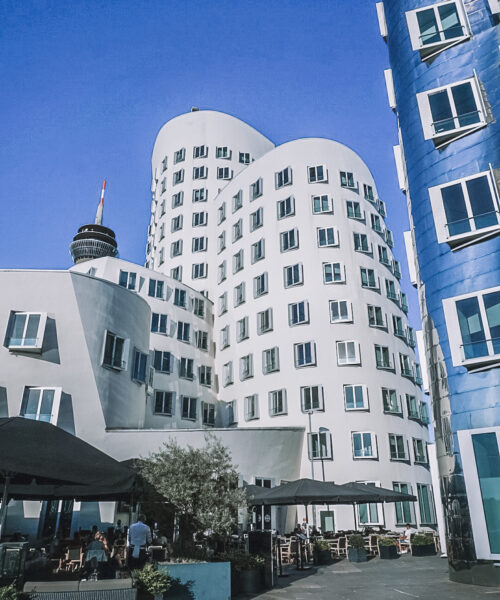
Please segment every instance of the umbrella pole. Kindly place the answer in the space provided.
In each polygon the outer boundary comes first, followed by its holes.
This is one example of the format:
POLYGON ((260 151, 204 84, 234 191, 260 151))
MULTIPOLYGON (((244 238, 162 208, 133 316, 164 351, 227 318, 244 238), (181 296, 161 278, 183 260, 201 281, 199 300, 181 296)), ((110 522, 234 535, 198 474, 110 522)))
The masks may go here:
POLYGON ((10 475, 6 475, 5 480, 3 493, 1 506, 0 511, 0 541, 3 535, 5 523, 7 515, 8 491, 10 480, 10 475))
POLYGON ((357 531, 357 527, 356 510, 356 503, 353 503, 353 511, 354 523, 354 527, 355 531, 357 531))

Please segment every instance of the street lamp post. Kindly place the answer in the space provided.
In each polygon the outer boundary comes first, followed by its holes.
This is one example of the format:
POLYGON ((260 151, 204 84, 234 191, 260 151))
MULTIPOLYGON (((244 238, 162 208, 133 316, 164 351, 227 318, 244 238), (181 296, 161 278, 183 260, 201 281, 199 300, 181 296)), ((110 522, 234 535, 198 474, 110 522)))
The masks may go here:
MULTIPOLYGON (((312 480, 315 480, 314 465, 313 449, 312 426, 312 414, 314 410, 310 409, 306 412, 308 413, 309 429, 309 447, 308 449, 310 457, 311 467, 311 474, 312 480)), ((313 522, 313 527, 316 527, 316 511, 314 506, 312 510, 313 522)))

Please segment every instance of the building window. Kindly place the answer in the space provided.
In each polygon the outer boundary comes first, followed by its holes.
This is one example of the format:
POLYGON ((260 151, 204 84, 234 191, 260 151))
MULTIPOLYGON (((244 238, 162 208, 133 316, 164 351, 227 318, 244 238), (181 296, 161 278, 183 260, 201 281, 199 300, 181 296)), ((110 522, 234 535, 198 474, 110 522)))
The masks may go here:
POLYGON ((239 306, 245 302, 245 282, 242 282, 234 288, 234 305, 235 307, 239 306))
POLYGON ((196 421, 197 415, 197 399, 193 397, 181 396, 182 415, 182 419, 196 421))
POLYGON ((417 98, 425 139, 432 139, 438 148, 485 125, 486 119, 483 97, 477 79, 473 77, 450 85, 417 94, 417 98))
POLYGON ((262 178, 260 178, 250 185, 250 200, 252 201, 259 197, 263 194, 263 182, 262 178))
POLYGON ((266 374, 273 372, 279 371, 279 352, 278 347, 274 347, 269 349, 264 350, 262 354, 263 362, 263 373, 266 374))
POLYGON ((206 251, 207 247, 208 238, 206 236, 202 236, 202 237, 193 238, 192 243, 192 252, 194 253, 199 252, 206 251))
POLYGON ((483 172, 476 175, 451 182, 444 185, 429 188, 429 192, 438 239, 440 243, 447 242, 454 249, 475 239, 482 239, 499 230, 499 199, 497 186, 490 172, 483 172))
POLYGON ((207 263, 198 263, 192 265, 192 278, 195 279, 205 278, 207 277, 208 267, 207 263))
POLYGON ((162 161, 162 172, 163 172, 167 169, 168 161, 167 156, 165 156, 162 161))
POLYGON ((268 293, 268 276, 267 271, 253 278, 254 290, 254 298, 257 298, 267 293, 268 293))
POLYGON ((468 38, 469 34, 467 20, 461 0, 451 2, 442 2, 420 9, 407 12, 406 16, 413 50, 419 50, 423 61, 448 48, 468 38))
POLYGON ((230 425, 236 424, 238 423, 237 400, 231 400, 233 401, 229 401, 226 405, 227 415, 227 424, 230 425))
POLYGON ((174 152, 174 164, 181 162, 185 160, 185 147, 174 152))
POLYGON ((294 344, 294 357, 295 367, 298 368, 316 365, 316 351, 314 342, 304 342, 300 343, 294 344))
POLYGON ((226 146, 222 146, 224 147, 216 147, 216 158, 221 159, 231 159, 232 155, 232 151, 226 146))
POLYGON ((345 409, 346 411, 357 410, 369 410, 368 397, 368 391, 366 386, 358 384, 354 385, 350 384, 351 385, 344 385, 344 393, 345 409))
POLYGON ((208 350, 208 331, 199 330, 195 332, 195 344, 197 348, 206 351, 208 350))
POLYGON ((190 325, 191 324, 180 321, 177 324, 177 338, 179 341, 188 342, 189 344, 190 338, 190 325))
POLYGON ((367 184, 363 184, 363 186, 364 198, 369 201, 373 203, 375 202, 374 192, 373 191, 373 187, 367 184))
POLYGON ((422 401, 421 403, 420 401, 420 419, 422 423, 427 425, 430 424, 429 407, 427 403, 422 401))
POLYGON ((180 169, 180 170, 174 172, 173 175, 173 185, 175 185, 183 182, 184 180, 184 169, 180 169))
POLYGON ((295 201, 293 196, 290 196, 277 202, 277 216, 278 220, 291 216, 295 215, 295 201))
POLYGON ((303 268, 301 263, 293 265, 284 267, 284 287, 286 288, 298 285, 303 284, 303 268))
POLYGON ((261 207, 254 212, 250 214, 250 231, 253 231, 263 226, 263 208, 261 207))
POLYGON ((181 230, 183 226, 183 215, 179 215, 175 217, 174 217, 171 222, 171 231, 174 232, 181 230))
POLYGON ((377 458, 376 434, 369 432, 352 432, 352 437, 353 459, 370 459, 377 458))
POLYGON ((425 441, 421 439, 413 438, 414 459, 415 463, 427 464, 428 462, 427 454, 427 450, 425 441))
POLYGON ((257 331, 258 335, 260 335, 272 331, 273 327, 273 322, 272 307, 258 313, 257 314, 257 331))
POLYGON ((325 284, 345 283, 345 271, 343 263, 323 263, 323 280, 325 284))
POLYGON ((270 416, 275 416, 287 414, 286 389, 280 389, 269 392, 269 412, 270 416))
POLYGON ((388 250, 385 246, 380 246, 379 244, 378 249, 379 262, 385 266, 390 268, 391 264, 389 257, 388 250))
POLYGON ((351 201, 347 201, 346 204, 347 210, 347 214, 348 218, 359 220, 364 220, 364 215, 361 209, 359 202, 351 201))
POLYGON ((309 183, 326 182, 328 181, 328 173, 326 167, 323 165, 308 167, 308 179, 309 183))
POLYGON ((290 250, 297 249, 299 246, 298 230, 299 229, 295 228, 288 231, 280 233, 280 246, 281 252, 285 252, 290 250))
POLYGON ((304 324, 309 323, 309 310, 307 301, 300 301, 302 302, 292 303, 288 305, 288 309, 289 325, 292 326, 304 324))
POLYGON ((187 297, 186 290, 181 289, 179 288, 175 288, 174 295, 174 305, 179 307, 186 308, 186 301, 187 297))
POLYGON ((409 356, 400 353, 399 355, 401 375, 408 378, 413 379, 414 375, 411 362, 409 356))
POLYGON ((383 407, 384 413, 402 415, 402 410, 400 400, 395 389, 382 388, 382 393, 383 407))
POLYGON ((218 269, 218 283, 220 283, 226 279, 226 261, 224 260, 219 264, 218 269))
POLYGON ((178 266, 171 269, 170 274, 171 278, 175 280, 180 281, 182 280, 182 266, 178 266))
POLYGON ((231 360, 223 365, 223 385, 225 386, 229 385, 233 383, 233 364, 231 360))
POLYGON ((329 302, 330 312, 330 323, 348 322, 352 322, 352 306, 350 302, 346 300, 332 300, 329 302))
POLYGON ((167 334, 167 320, 168 318, 166 314, 152 313, 151 332, 158 333, 167 334))
POLYGON ((354 250, 358 252, 367 253, 371 253, 372 251, 371 245, 369 244, 367 234, 353 233, 354 243, 354 250))
POLYGON ((369 326, 379 328, 386 330, 387 328, 387 323, 386 316, 383 312, 382 308, 377 306, 368 305, 367 310, 368 308, 368 314, 369 326))
POLYGON ((356 189, 356 184, 354 178, 354 176, 352 172, 348 172, 340 171, 340 183, 341 187, 342 187, 350 189, 356 189))
POLYGON ((408 414, 408 418, 420 421, 420 406, 415 395, 405 394, 407 410, 408 414))
POLYGON ((313 214, 332 213, 333 211, 333 204, 330 200, 329 195, 323 194, 325 195, 312 196, 312 208, 313 214))
POLYGON ((184 193, 183 191, 180 191, 173 195, 172 196, 172 207, 173 209, 183 205, 183 201, 184 193))
POLYGON ((170 374, 173 369, 173 355, 169 352, 163 351, 159 351, 155 350, 153 358, 153 366, 155 370, 162 373, 166 373, 170 374))
POLYGON ((406 341, 407 338, 403 323, 403 319, 399 316, 393 315, 392 317, 393 325, 393 329, 394 335, 401 338, 406 341))
POLYGON ((193 167, 193 179, 195 180, 202 179, 206 179, 208 175, 208 169, 205 165, 197 167, 193 167))
POLYGON ((232 231, 232 235, 233 243, 240 239, 242 237, 243 233, 243 226, 242 219, 240 219, 235 223, 233 224, 232 231))
POLYGON ((360 273, 361 271, 361 286, 365 288, 379 291, 379 284, 378 280, 375 275, 375 271, 373 269, 361 268, 360 273))
POLYGON ((208 199, 208 190, 205 188, 199 188, 197 189, 193 189, 193 194, 192 199, 193 203, 206 202, 208 199))
POLYGON ((334 227, 329 227, 325 228, 317 228, 317 237, 318 247, 329 247, 338 246, 339 243, 338 238, 338 233, 334 227))
POLYGON ((224 231, 218 236, 217 240, 218 239, 217 245, 218 253, 222 252, 226 247, 226 232, 224 231))
POLYGON ((384 235, 384 230, 383 223, 379 215, 376 215, 372 213, 370 216, 371 226, 372 230, 381 235, 384 235))
MULTIPOLYGON (((172 242, 170 250, 171 257, 174 257, 182 255, 183 241, 182 239, 178 240, 174 241, 176 242, 172 242)), ((160 265, 162 261, 160 261, 160 265)))
POLYGON ((160 193, 163 194, 166 190, 166 178, 163 178, 161 182, 161 186, 160 193))
POLYGON ((246 421, 254 420, 259 418, 258 395, 254 394, 244 398, 244 417, 246 421))
POLYGON ((420 525, 435 525, 437 521, 434 507, 434 503, 432 491, 432 487, 430 485, 417 483, 417 492, 420 516, 420 525))
POLYGON ((232 212, 234 213, 241 209, 243 205, 243 199, 242 190, 239 190, 237 194, 232 197, 232 212))
POLYGON ((175 392, 155 390, 155 396, 154 413, 169 416, 173 415, 175 398, 175 392))
POLYGON ((204 318, 205 314, 205 300, 200 298, 194 298, 194 302, 193 313, 197 316, 201 318, 204 318))
POLYGON ((251 160, 251 158, 250 153, 247 153, 239 152, 239 163, 244 164, 250 164, 251 160))
POLYGON ((253 354, 248 354, 248 355, 241 357, 239 361, 240 375, 240 380, 242 381, 253 377, 253 354))
POLYGON ((313 386, 304 386, 300 388, 301 402, 301 406, 302 412, 315 411, 324 411, 324 395, 323 386, 319 385, 315 385, 313 386))
POLYGON ((405 293, 401 291, 400 296, 400 307, 403 312, 407 314, 408 312, 408 308, 407 297, 405 293))
POLYGON ((7 337, 8 341, 8 346, 10 350, 24 350, 41 351, 43 342, 47 318, 47 313, 12 312, 9 319, 9 324, 7 337))
MULTIPOLYGON (((362 503, 357 505, 357 511, 358 521, 360 525, 365 526, 382 525, 384 524, 383 517, 383 513, 380 509, 380 504, 374 503, 362 503)), ((378 487, 380 486, 380 482, 370 481, 365 481, 361 482, 359 481, 356 483, 362 483, 366 485, 374 485, 378 487)))
POLYGON ((128 289, 132 290, 136 290, 136 272, 129 272, 120 270, 119 277, 119 285, 128 289))
POLYGON ((28 419, 42 421, 51 423, 57 425, 59 406, 60 406, 61 388, 31 387, 25 387, 21 406, 20 415, 28 419))
POLYGON ((246 316, 236 322, 236 342, 240 342, 248 338, 249 336, 248 317, 246 316))
POLYGON ((159 280, 151 279, 149 281, 149 285, 148 294, 150 297, 159 298, 163 298, 164 282, 159 280))
POLYGON ((146 383, 146 378, 147 364, 148 354, 143 353, 135 348, 134 351, 133 361, 132 378, 135 381, 141 383, 146 383))
POLYGON ((212 367, 203 365, 202 364, 199 368, 199 380, 200 384, 206 386, 210 387, 212 384, 212 367))
POLYGON ((194 360, 185 357, 181 357, 179 361, 179 377, 190 380, 194 380, 194 360))
POLYGON ((403 435, 389 434, 389 444, 390 456, 391 460, 402 461, 407 461, 408 459, 407 446, 403 435))
POLYGON ((240 249, 237 253, 233 255, 233 273, 236 273, 244 268, 244 258, 243 249, 240 249))
POLYGON ((265 257, 265 241, 263 237, 256 242, 252 244, 251 249, 251 260, 252 264, 261 260, 265 257))
POLYGON ((376 368, 380 369, 389 370, 394 370, 393 357, 390 352, 388 347, 379 345, 375 345, 376 368))
POLYGON ((386 292, 387 298, 391 300, 396 303, 398 303, 398 295, 396 289, 395 281, 386 279, 385 282, 386 292))
POLYGON ((208 213, 203 211, 204 212, 197 212, 193 213, 192 219, 192 223, 193 227, 199 226, 203 226, 207 225, 208 217, 208 213))
POLYGON ((220 296, 219 297, 219 316, 220 316, 226 312, 227 312, 227 292, 225 292, 220 296))
POLYGON ((163 248, 161 248, 159 252, 158 262, 158 266, 161 266, 164 262, 164 257, 165 249, 163 248))
POLYGON ((339 366, 346 365, 357 365, 361 364, 359 349, 359 345, 357 341, 336 341, 337 353, 337 363, 339 366))
POLYGON ((232 179, 233 175, 233 170, 228 167, 217 167, 217 179, 228 180, 232 179))
POLYGON ((330 430, 322 431, 316 433, 312 433, 308 434, 308 452, 310 460, 322 460, 326 459, 330 460, 333 458, 332 451, 332 440, 330 430))
POLYGON ((215 426, 215 405, 207 402, 202 402, 202 424, 208 426, 215 426))
POLYGON ((223 349, 229 346, 230 345, 229 336, 230 331, 229 326, 230 325, 226 325, 225 327, 221 329, 221 349, 223 349))
MULTIPOLYGON (((395 503, 396 520, 396 524, 400 526, 407 524, 416 525, 413 504, 413 502, 406 501, 404 502, 399 502, 395 503)), ((412 489, 411 484, 400 482, 393 482, 393 490, 401 493, 412 494, 412 489)))
POLYGON ((208 146, 202 145, 200 146, 195 146, 193 149, 193 158, 206 158, 208 155, 208 146))
POLYGON ((275 186, 277 190, 285 186, 292 184, 292 171, 291 167, 287 167, 287 168, 275 173, 275 186))

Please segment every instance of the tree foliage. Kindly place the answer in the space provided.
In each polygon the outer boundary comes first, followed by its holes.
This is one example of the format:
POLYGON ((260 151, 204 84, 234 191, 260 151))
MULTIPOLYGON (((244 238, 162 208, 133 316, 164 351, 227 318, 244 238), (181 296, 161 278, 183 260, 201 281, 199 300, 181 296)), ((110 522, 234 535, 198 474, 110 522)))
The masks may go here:
POLYGON ((232 462, 229 450, 214 435, 207 435, 204 447, 198 449, 191 446, 181 447, 174 439, 166 442, 161 450, 140 461, 139 466, 142 475, 169 504, 173 506, 176 514, 180 519, 181 534, 184 538, 194 532, 208 530, 217 536, 226 537, 233 532, 237 524, 238 509, 244 502, 244 491, 237 487, 238 476, 232 462))

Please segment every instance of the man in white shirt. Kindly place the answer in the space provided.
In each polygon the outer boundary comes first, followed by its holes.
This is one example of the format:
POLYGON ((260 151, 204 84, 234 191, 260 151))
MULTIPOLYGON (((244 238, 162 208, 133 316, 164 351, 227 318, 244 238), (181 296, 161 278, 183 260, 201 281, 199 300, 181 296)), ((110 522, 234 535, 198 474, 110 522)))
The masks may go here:
POLYGON ((130 568, 143 568, 146 561, 146 546, 152 543, 151 529, 145 522, 146 518, 141 513, 138 517, 137 522, 132 524, 129 529, 128 536, 129 551, 128 555, 130 568))
POLYGON ((415 531, 408 522, 405 529, 400 536, 398 540, 399 550, 401 554, 407 552, 411 542, 411 536, 415 531))

